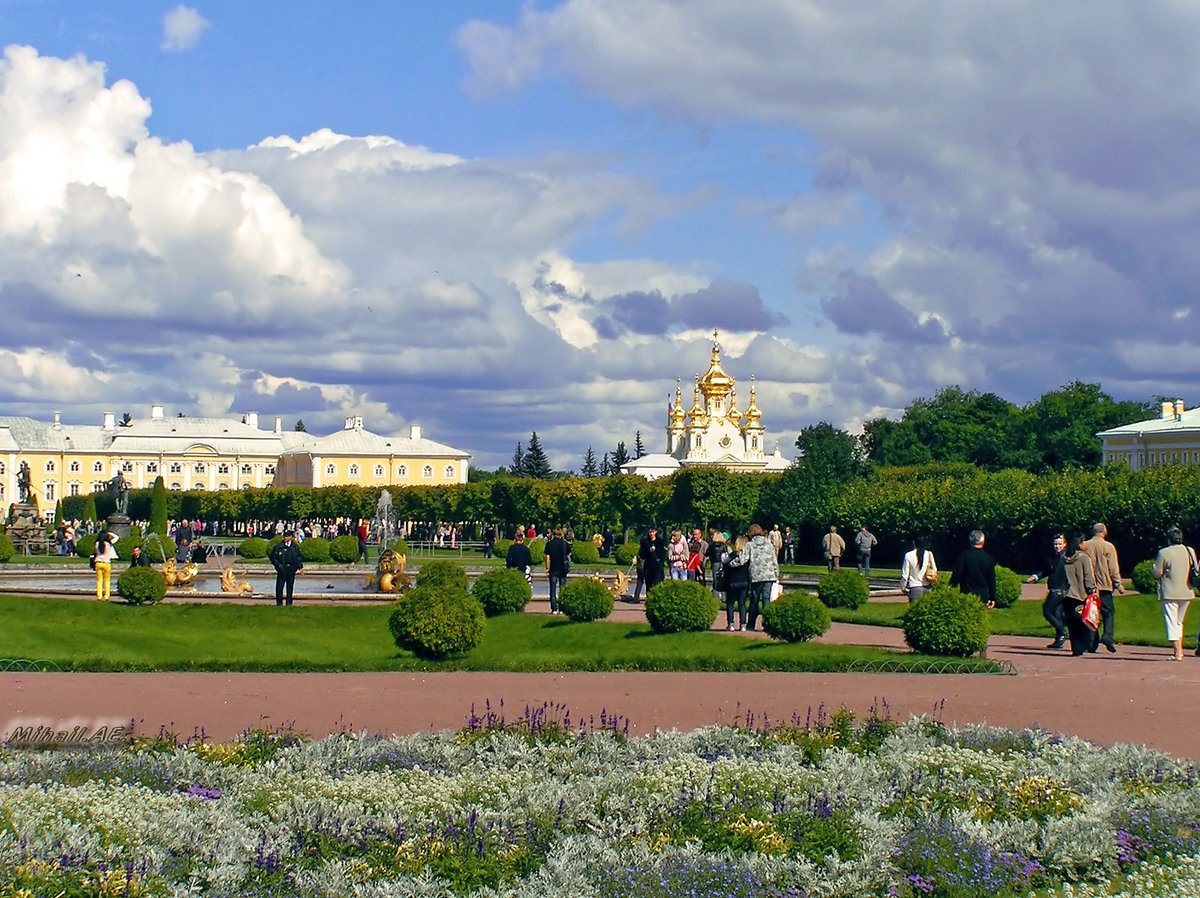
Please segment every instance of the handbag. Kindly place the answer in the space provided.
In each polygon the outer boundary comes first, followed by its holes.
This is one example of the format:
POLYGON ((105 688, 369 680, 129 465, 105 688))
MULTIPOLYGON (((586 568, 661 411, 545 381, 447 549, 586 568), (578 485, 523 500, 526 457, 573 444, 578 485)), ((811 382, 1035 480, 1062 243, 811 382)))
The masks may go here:
POLYGON ((1191 562, 1188 579, 1188 586, 1194 590, 1200 589, 1200 562, 1198 562, 1195 552, 1188 546, 1188 552, 1191 562))
POLYGON ((95 570, 96 564, 96 557, 93 553, 89 558, 89 567, 93 570, 95 570))
POLYGON ((1080 610, 1080 614, 1082 621, 1089 629, 1094 631, 1098 629, 1100 621, 1100 602, 1097 594, 1088 594, 1080 610))
POLYGON ((726 590, 726 577, 725 566, 718 562, 713 566, 713 582, 712 587, 714 591, 723 592, 726 590))

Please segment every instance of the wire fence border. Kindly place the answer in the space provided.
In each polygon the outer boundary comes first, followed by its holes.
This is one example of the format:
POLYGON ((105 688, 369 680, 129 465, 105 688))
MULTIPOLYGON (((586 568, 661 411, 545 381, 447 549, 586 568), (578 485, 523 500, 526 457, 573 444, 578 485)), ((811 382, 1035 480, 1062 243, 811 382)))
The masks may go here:
POLYGON ((934 675, 959 673, 998 676, 1016 676, 1018 672, 1016 667, 1011 661, 983 659, 986 663, 975 666, 964 664, 964 659, 928 660, 913 660, 901 659, 873 660, 862 659, 851 662, 845 670, 851 673, 891 673, 930 674, 934 675))
POLYGON ((0 658, 0 672, 63 672, 63 668, 56 662, 46 659, 0 658))

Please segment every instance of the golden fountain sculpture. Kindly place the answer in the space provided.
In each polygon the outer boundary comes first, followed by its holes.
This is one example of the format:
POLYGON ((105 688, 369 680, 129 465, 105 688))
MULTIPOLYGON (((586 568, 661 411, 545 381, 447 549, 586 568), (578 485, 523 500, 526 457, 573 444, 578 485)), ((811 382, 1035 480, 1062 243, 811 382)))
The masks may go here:
POLYGON ((194 587, 194 581, 200 567, 194 563, 187 563, 179 567, 173 558, 168 558, 163 564, 161 569, 168 587, 194 587))
POLYGON ((375 574, 368 578, 367 589, 374 588, 385 593, 393 593, 401 591, 409 585, 410 577, 405 573, 406 561, 406 555, 398 553, 391 549, 386 549, 380 554, 375 574))
POLYGON ((620 601, 628 594, 629 580, 626 574, 621 571, 617 571, 611 582, 605 580, 599 572, 594 572, 588 578, 599 583, 609 590, 615 601, 620 601))
POLYGON ((222 591, 228 593, 253 593, 253 587, 244 577, 239 581, 236 574, 231 566, 224 569, 221 574, 220 579, 220 583, 222 591))

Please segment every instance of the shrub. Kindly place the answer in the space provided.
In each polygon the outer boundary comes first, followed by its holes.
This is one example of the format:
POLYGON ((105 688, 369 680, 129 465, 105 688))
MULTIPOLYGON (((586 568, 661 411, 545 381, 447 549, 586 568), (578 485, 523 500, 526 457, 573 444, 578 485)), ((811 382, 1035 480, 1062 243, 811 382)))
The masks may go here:
POLYGON ((497 539, 494 545, 494 554, 500 558, 505 558, 510 547, 513 545, 514 541, 510 539, 497 539))
POLYGON ((269 557, 274 548, 283 541, 282 534, 278 534, 266 541, 266 557, 269 557))
POLYGON ((401 538, 394 539, 389 547, 395 552, 407 556, 409 555, 409 548, 405 540, 401 538))
POLYGON ((301 558, 306 563, 318 563, 330 561, 331 556, 330 541, 322 537, 309 537, 299 544, 301 558))
POLYGON ((166 581, 164 575, 156 568, 140 566, 128 569, 121 573, 117 582, 117 592, 130 604, 136 605, 157 603, 164 598, 166 590, 166 581))
POLYGON ((1153 575, 1153 560, 1147 559, 1137 564, 1133 569, 1131 576, 1132 585, 1137 592, 1146 595, 1157 595, 1157 581, 1153 575))
POLYGON ((464 589, 447 585, 419 586, 406 593, 389 618, 389 629, 397 645, 422 657, 436 659, 468 652, 481 641, 486 626, 486 618, 483 607, 478 600, 464 589))
POLYGON ((1021 595, 1023 580, 1019 574, 1004 566, 997 565, 995 570, 996 582, 995 603, 997 608, 1009 608, 1018 601, 1021 595))
POLYGON ((489 571, 478 577, 471 592, 479 600, 488 616, 494 616, 506 613, 523 611, 526 605, 532 599, 532 589, 522 572, 514 569, 501 568, 489 571))
POLYGON ((10 561, 15 554, 15 547, 6 533, 0 533, 0 563, 6 562, 10 561))
POLYGON ((245 559, 263 559, 267 557, 268 551, 267 541, 258 537, 250 537, 243 540, 239 545, 237 551, 239 556, 245 559))
POLYGON ((583 540, 578 540, 571 545, 571 557, 573 562, 577 564, 598 564, 600 560, 599 551, 597 547, 589 541, 583 540))
POLYGON ((546 540, 541 538, 537 538, 526 542, 530 550, 533 565, 536 567, 544 565, 546 540))
POLYGON ((855 570, 841 569, 828 572, 820 578, 818 585, 818 597, 828 608, 844 608, 857 609, 869 599, 869 586, 867 580, 855 570))
POLYGON ((77 555, 85 558, 90 557, 94 550, 96 539, 96 535, 92 534, 77 537, 75 544, 75 550, 77 555))
MULTIPOLYGON (((141 545, 144 553, 153 563, 161 563, 167 559, 173 557, 177 548, 174 540, 169 537, 152 532, 142 537, 136 544, 141 545)), ((117 544, 119 556, 122 550, 121 544, 128 540, 120 540, 117 544)), ((132 544, 125 548, 131 553, 133 546, 132 544)), ((120 556, 128 561, 128 556, 122 555, 120 556)))
POLYGON ((416 575, 416 586, 421 587, 454 588, 467 591, 469 587, 469 579, 464 569, 458 563, 448 560, 433 560, 423 564, 416 575))
POLYGON ((688 631, 701 631, 709 629, 715 620, 719 609, 718 602, 712 593, 695 581, 666 580, 658 584, 648 593, 645 608, 648 621, 655 631, 661 633, 688 631))
POLYGON ((989 632, 984 606, 977 596, 962 593, 958 588, 940 584, 911 604, 901 618, 907 645, 919 652, 936 655, 966 657, 982 651, 986 646, 989 632))
POLYGON ((613 610, 614 602, 612 594, 604 584, 596 580, 588 578, 569 580, 558 593, 559 609, 570 619, 577 622, 585 622, 607 618, 613 610))
POLYGON ((806 592, 798 591, 784 594, 780 599, 767 605, 762 614, 763 630, 773 638, 790 642, 802 642, 824 634, 832 624, 828 608, 814 596, 806 592))
POLYGON ((615 546, 613 550, 613 557, 617 564, 624 566, 628 566, 632 564, 638 552, 639 546, 639 542, 627 542, 615 546))
POLYGON ((357 536, 351 535, 345 535, 334 538, 329 544, 329 556, 335 562, 343 564, 350 564, 357 560, 359 553, 359 541, 357 536))

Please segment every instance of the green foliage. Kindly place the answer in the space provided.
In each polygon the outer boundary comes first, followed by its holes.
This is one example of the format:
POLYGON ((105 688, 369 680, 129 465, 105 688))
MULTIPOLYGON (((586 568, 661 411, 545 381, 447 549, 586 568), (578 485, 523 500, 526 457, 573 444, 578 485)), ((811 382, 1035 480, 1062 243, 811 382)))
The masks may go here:
POLYGON ((480 601, 488 617, 507 613, 524 611, 525 607, 532 598, 532 588, 522 572, 515 569, 499 568, 488 571, 477 578, 471 592, 480 601))
POLYGON ((568 580, 559 592, 558 599, 560 608, 567 617, 576 622, 585 622, 607 618, 612 612, 614 605, 613 596, 606 586, 597 580, 586 578, 568 580))
POLYGON ((494 552, 496 556, 502 559, 506 557, 508 551, 514 543, 514 540, 510 539, 497 539, 494 545, 494 552))
POLYGON ((1146 595, 1157 595, 1157 581, 1153 575, 1153 560, 1147 559, 1134 566, 1131 575, 1132 586, 1136 592, 1146 595))
POLYGON ((0 563, 4 563, 10 561, 15 554, 15 548, 11 540, 6 533, 0 533, 0 563))
POLYGON ((857 609, 869 599, 870 590, 867 580, 854 569, 839 569, 827 573, 820 578, 818 585, 818 597, 823 604, 830 608, 844 608, 857 609))
POLYGON ((533 565, 536 567, 544 565, 546 540, 540 537, 528 541, 527 545, 530 551, 533 565))
POLYGON ((94 522, 99 520, 96 505, 94 494, 89 494, 86 498, 84 504, 84 509, 82 519, 86 521, 90 521, 94 522))
POLYGON ((96 538, 96 534, 87 534, 76 538, 75 544, 75 550, 77 555, 86 558, 91 556, 95 548, 96 538))
POLYGON ((598 564, 600 560, 599 550, 590 540, 578 539, 571 545, 571 558, 574 563, 579 564, 598 564))
POLYGON ((118 578, 117 591, 127 602, 134 605, 153 604, 161 601, 166 593, 166 581, 164 576, 157 568, 140 566, 124 570, 118 578))
POLYGON ((409 548, 405 540, 401 538, 394 539, 389 547, 394 551, 407 557, 409 554, 409 548))
POLYGON ((353 535, 344 535, 334 538, 329 544, 329 555, 333 561, 342 564, 350 564, 357 559, 359 552, 359 544, 358 537, 353 535))
POLYGON ((628 566, 632 564, 637 555, 639 547, 639 543, 635 541, 615 545, 613 549, 613 557, 617 564, 621 566, 628 566))
POLYGON ((695 581, 666 580, 656 585, 649 591, 646 601, 646 617, 652 628, 659 633, 668 633, 688 631, 703 631, 711 628, 719 610, 719 605, 713 594, 695 581))
POLYGON ((389 619, 389 629, 397 645, 425 658, 437 659, 467 653, 481 641, 486 625, 485 611, 480 602, 463 588, 442 584, 432 586, 420 584, 404 595, 389 619))
POLYGON ((764 478, 758 475, 750 476, 732 473, 722 468, 703 466, 683 468, 672 477, 672 495, 668 506, 670 518, 679 521, 697 521, 706 529, 713 526, 733 530, 743 529, 753 521, 760 504, 764 478))
POLYGON ((934 655, 965 657, 978 653, 986 647, 989 631, 985 608, 976 596, 962 593, 959 589, 940 583, 919 598, 903 613, 902 620, 906 643, 916 651, 934 655))
POLYGON ((309 537, 299 544, 299 548, 302 560, 306 563, 318 563, 331 561, 331 542, 323 537, 309 537))
POLYGON ((532 432, 528 446, 520 461, 520 475, 536 479, 547 479, 553 474, 553 470, 543 449, 537 433, 532 432))
POLYGON ((468 590, 469 580, 467 573, 461 565, 453 561, 447 560, 433 560, 422 564, 417 574, 416 583, 418 587, 443 588, 442 587, 468 590))
POLYGON ((1001 565, 997 565, 995 571, 996 584, 995 605, 999 608, 1009 608, 1020 599, 1023 580, 1019 575, 1010 569, 1001 565))
MULTIPOLYGON (((141 545, 144 554, 154 563, 160 563, 174 556, 177 547, 174 540, 167 536, 152 532, 143 535, 127 547, 127 551, 131 552, 134 544, 141 545)), ((122 548, 121 544, 130 540, 122 540, 117 543, 118 553, 120 555, 122 548)), ((121 555, 126 561, 129 556, 121 555)))
POLYGON ((823 635, 832 624, 828 608, 813 595, 801 590, 785 594, 779 599, 768 604, 762 614, 763 630, 773 638, 789 642, 802 642, 823 635))
POLYGON ((155 478, 151 493, 150 511, 148 517, 148 530, 166 537, 168 529, 167 493, 162 475, 155 478))
POLYGON ((245 559, 262 559, 266 558, 269 551, 267 541, 259 537, 248 537, 239 544, 237 551, 238 555, 245 559))

